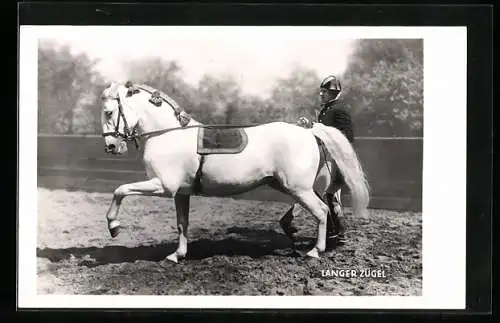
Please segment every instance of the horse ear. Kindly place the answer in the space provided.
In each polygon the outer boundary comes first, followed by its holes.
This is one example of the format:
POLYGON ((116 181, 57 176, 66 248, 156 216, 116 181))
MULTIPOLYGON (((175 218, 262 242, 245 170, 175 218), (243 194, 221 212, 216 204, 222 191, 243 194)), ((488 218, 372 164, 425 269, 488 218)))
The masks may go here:
POLYGON ((106 87, 104 88, 108 89, 112 89, 116 88, 117 82, 115 81, 109 81, 106 85, 106 87))
POLYGON ((116 84, 118 85, 116 88, 116 92, 118 96, 120 99, 124 99, 127 95, 126 95, 128 91, 125 87, 124 89, 120 84, 116 84))

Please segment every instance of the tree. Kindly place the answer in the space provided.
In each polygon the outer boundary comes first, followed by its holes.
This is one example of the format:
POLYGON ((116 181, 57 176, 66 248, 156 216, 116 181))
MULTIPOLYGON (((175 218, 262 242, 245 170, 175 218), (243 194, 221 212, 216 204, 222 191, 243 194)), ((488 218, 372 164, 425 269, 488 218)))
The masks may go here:
POLYGON ((385 135, 394 136, 421 135, 423 118, 423 44, 421 40, 406 39, 402 40, 385 39, 381 40, 368 39, 358 41, 347 68, 344 74, 345 101, 355 117, 355 124, 357 135, 385 135))
POLYGON ((277 80, 272 91, 271 97, 268 101, 268 105, 272 108, 269 112, 269 120, 276 120, 276 116, 281 121, 296 122, 301 115, 314 120, 316 116, 315 110, 319 108, 319 104, 318 87, 321 81, 314 70, 305 68, 299 66, 292 70, 288 77, 277 80))
POLYGON ((128 79, 133 82, 147 84, 165 93, 178 103, 180 107, 190 113, 199 104, 198 95, 196 89, 184 81, 182 74, 182 67, 175 61, 170 61, 157 57, 142 59, 144 60, 131 61, 127 63, 128 68, 127 73, 128 79))
POLYGON ((87 132, 92 130, 94 116, 87 107, 94 105, 98 81, 101 76, 93 70, 97 61, 90 59, 86 54, 73 54, 68 46, 58 47, 51 43, 41 42, 38 51, 38 124, 39 132, 61 133, 87 132))
POLYGON ((273 116, 268 112, 277 111, 272 109, 268 102, 257 96, 253 95, 243 95, 240 99, 239 103, 239 107, 237 116, 232 119, 237 123, 251 124, 256 123, 266 123, 274 119, 279 120, 281 117, 281 115, 277 116, 273 116))
POLYGON ((211 116, 209 118, 205 118, 202 122, 211 123, 222 123, 229 124, 233 123, 233 119, 237 118, 240 112, 240 97, 242 93, 239 83, 231 76, 217 76, 205 74, 198 83, 198 92, 200 100, 200 107, 204 112, 205 117, 211 116))
POLYGON ((349 87, 351 92, 346 95, 355 114, 358 119, 358 123, 362 123, 369 131, 384 135, 406 135, 417 134, 422 128, 422 119, 423 105, 421 93, 421 84, 418 80, 423 70, 404 63, 398 62, 389 67, 385 62, 381 62, 375 66, 373 75, 353 75, 349 87), (408 78, 408 74, 412 74, 415 78, 408 78))

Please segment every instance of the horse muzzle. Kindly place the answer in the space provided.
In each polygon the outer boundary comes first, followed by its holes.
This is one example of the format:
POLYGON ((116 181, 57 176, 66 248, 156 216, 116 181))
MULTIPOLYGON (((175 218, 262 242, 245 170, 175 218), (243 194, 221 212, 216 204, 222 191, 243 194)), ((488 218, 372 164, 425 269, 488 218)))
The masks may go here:
POLYGON ((127 143, 121 142, 123 143, 115 144, 109 144, 105 145, 104 149, 105 153, 116 155, 122 154, 127 151, 126 144, 127 143))
POLYGON ((110 153, 115 154, 117 150, 116 145, 114 144, 108 144, 110 145, 105 145, 104 149, 105 153, 110 153))

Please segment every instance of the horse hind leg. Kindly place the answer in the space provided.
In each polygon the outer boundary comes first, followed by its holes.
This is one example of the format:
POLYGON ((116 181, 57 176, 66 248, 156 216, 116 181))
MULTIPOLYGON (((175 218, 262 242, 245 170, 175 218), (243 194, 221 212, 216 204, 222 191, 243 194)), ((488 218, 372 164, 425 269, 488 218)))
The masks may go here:
MULTIPOLYGON (((295 238, 294 234, 298 231, 292 224, 293 219, 303 210, 299 203, 295 202, 280 220, 280 224, 283 230, 288 237, 295 243, 295 238)), ((330 168, 333 166, 329 165, 323 164, 320 168, 315 179, 313 190, 319 199, 323 200, 323 196, 329 185, 330 185, 331 179, 330 168)), ((290 194, 290 192, 283 187, 278 184, 270 184, 270 186, 286 194, 290 194)), ((327 221, 327 231, 333 231, 332 226, 332 221, 327 221)))
POLYGON ((318 196, 312 189, 302 191, 294 194, 299 203, 314 216, 318 226, 317 241, 315 246, 305 255, 315 258, 319 258, 319 253, 325 251, 326 247, 326 228, 327 216, 329 209, 327 205, 318 196))
POLYGON ((286 235, 291 241, 292 239, 292 243, 295 243, 296 241, 295 233, 298 231, 296 227, 292 224, 292 222, 295 216, 294 213, 297 209, 297 205, 293 204, 290 208, 280 220, 279 222, 281 227, 286 235))
MULTIPOLYGON (((287 237, 292 241, 292 246, 295 250, 295 244, 296 240, 295 233, 299 231, 297 229, 292 223, 294 218, 300 210, 300 205, 296 202, 291 205, 289 209, 283 216, 279 221, 281 227, 287 237)), ((282 193, 289 195, 291 193, 283 187, 278 181, 272 181, 268 183, 270 187, 282 193)))

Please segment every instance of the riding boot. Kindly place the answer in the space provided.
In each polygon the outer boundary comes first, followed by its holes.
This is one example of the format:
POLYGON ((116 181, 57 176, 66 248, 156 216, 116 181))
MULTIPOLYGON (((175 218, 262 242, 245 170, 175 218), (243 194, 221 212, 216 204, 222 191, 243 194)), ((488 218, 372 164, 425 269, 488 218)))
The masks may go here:
POLYGON ((334 218, 334 223, 336 239, 337 245, 343 245, 346 243, 345 230, 346 225, 345 224, 345 218, 342 211, 342 207, 339 205, 335 207, 341 211, 337 212, 334 218))
POLYGON ((328 251, 334 248, 335 247, 337 238, 334 225, 335 223, 335 217, 333 201, 333 194, 327 193, 326 196, 326 200, 329 210, 327 217, 326 243, 326 250, 328 251))

